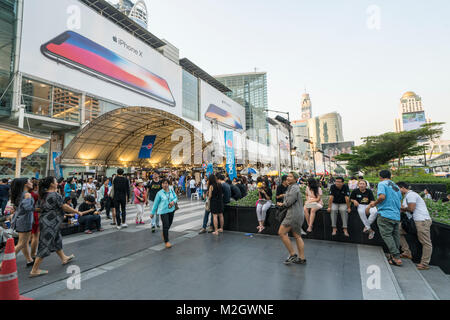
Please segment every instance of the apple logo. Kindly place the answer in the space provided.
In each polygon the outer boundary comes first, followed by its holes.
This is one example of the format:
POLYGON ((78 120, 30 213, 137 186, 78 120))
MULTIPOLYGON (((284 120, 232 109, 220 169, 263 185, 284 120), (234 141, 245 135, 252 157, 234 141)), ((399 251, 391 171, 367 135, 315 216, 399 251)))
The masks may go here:
POLYGON ((118 40, 116 36, 113 36, 113 41, 117 43, 118 40))

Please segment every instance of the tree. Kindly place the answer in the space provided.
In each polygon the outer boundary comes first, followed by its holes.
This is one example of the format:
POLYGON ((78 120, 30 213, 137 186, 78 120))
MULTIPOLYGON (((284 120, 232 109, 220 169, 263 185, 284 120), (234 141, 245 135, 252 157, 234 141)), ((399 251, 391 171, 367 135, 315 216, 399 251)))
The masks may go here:
MULTIPOLYGON (((440 139, 443 133, 443 129, 441 126, 445 124, 445 122, 433 122, 431 123, 423 124, 419 130, 423 130, 422 131, 421 133, 423 138, 427 141, 431 142, 434 144, 436 140, 440 139)), ((430 154, 430 158, 431 160, 433 154, 434 148, 431 148, 430 154)))
POLYGON ((420 141, 428 141, 438 139, 442 134, 443 130, 440 126, 444 123, 432 123, 421 126, 419 129, 397 133, 390 132, 377 136, 371 136, 363 138, 364 144, 352 148, 352 154, 342 154, 335 157, 336 161, 348 161, 348 167, 353 169, 360 168, 367 168, 365 169, 376 168, 387 164, 392 160, 397 159, 400 168, 402 158, 420 155, 423 151, 423 147, 417 144, 420 141))

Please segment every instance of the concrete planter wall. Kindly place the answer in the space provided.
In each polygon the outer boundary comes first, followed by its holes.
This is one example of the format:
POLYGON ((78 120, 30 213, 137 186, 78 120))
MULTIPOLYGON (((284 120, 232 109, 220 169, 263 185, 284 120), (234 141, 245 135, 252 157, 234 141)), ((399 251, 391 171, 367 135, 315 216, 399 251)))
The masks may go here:
MULTIPOLYGON (((331 216, 326 210, 319 210, 316 215, 313 232, 306 237, 307 239, 324 240, 355 243, 369 245, 382 246, 386 253, 387 249, 381 237, 376 222, 372 226, 376 233, 374 239, 369 240, 367 235, 362 232, 364 227, 357 212, 353 211, 349 214, 348 223, 348 230, 350 237, 345 237, 342 232, 342 222, 339 214, 337 223, 338 231, 337 236, 332 237, 331 216)), ((434 222, 431 228, 431 234, 433 245, 433 252, 431 264, 439 266, 445 273, 450 274, 450 226, 434 222)), ((249 233, 257 233, 257 228, 258 224, 255 207, 240 207, 226 206, 224 214, 225 222, 225 230, 249 233)), ((266 227, 262 234, 277 235, 280 223, 276 218, 276 208, 272 207, 268 212, 265 223, 266 227)), ((421 245, 415 235, 407 235, 407 239, 414 258, 414 262, 420 262, 421 253, 421 245)), ((307 226, 305 221, 304 228, 306 231, 307 226)))

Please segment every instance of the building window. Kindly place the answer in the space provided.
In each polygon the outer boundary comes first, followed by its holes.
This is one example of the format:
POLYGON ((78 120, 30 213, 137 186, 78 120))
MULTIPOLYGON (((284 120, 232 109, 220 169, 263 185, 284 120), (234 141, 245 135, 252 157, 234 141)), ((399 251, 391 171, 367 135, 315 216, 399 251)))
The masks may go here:
POLYGON ((81 94, 76 93, 63 89, 55 87, 54 89, 53 106, 53 112, 52 117, 67 121, 76 122, 80 122, 80 114, 81 94))
POLYGON ((81 94, 64 89, 56 87, 30 79, 23 78, 22 85, 22 102, 26 107, 26 112, 37 115, 55 118, 67 121, 76 122, 80 122, 80 112, 81 94))
POLYGON ((51 116, 52 87, 49 85, 32 80, 23 78, 22 85, 22 102, 26 107, 26 112, 29 113, 41 116, 51 116))
POLYGON ((86 96, 84 105, 85 109, 85 121, 87 121, 91 122, 100 116, 100 110, 101 112, 99 100, 96 99, 91 97, 86 96))
POLYGON ((13 68, 14 36, 15 38, 14 32, 15 10, 16 1, 10 0, 0 0, 0 74, 0 97, 2 97, 0 101, 0 111, 6 110, 5 111, 9 112, 11 105, 12 92, 11 75, 13 68))
POLYGON ((183 90, 183 116, 188 118, 192 120, 199 121, 200 116, 199 115, 199 91, 198 78, 192 75, 188 71, 183 70, 183 78, 182 82, 183 90))

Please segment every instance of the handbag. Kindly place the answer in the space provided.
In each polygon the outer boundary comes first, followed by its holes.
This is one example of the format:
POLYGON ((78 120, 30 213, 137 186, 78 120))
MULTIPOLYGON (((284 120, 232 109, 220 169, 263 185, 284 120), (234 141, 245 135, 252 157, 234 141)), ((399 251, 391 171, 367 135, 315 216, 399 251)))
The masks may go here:
POLYGON ((411 214, 411 217, 407 217, 409 216, 405 213, 403 211, 401 214, 401 225, 404 231, 408 233, 409 234, 417 234, 417 228, 414 220, 411 214))
POLYGON ((276 213, 276 219, 280 222, 282 222, 285 218, 287 214, 288 208, 286 207, 278 207, 278 209, 276 213))
POLYGON ((205 210, 208 212, 210 212, 210 201, 208 198, 207 201, 205 203, 205 210))

